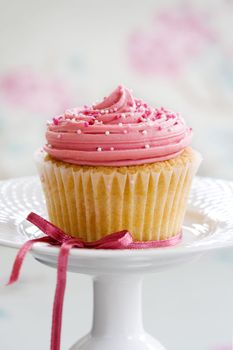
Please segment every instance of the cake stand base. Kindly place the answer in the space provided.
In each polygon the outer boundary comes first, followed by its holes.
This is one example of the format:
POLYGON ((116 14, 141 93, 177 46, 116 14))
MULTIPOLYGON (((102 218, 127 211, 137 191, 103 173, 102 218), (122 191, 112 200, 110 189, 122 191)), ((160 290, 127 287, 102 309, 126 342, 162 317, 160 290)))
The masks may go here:
POLYGON ((90 334, 83 338, 70 349, 71 350, 129 350, 165 350, 165 348, 158 342, 149 335, 144 333, 135 338, 126 338, 122 337, 105 339, 104 338, 100 339, 94 337, 90 334))

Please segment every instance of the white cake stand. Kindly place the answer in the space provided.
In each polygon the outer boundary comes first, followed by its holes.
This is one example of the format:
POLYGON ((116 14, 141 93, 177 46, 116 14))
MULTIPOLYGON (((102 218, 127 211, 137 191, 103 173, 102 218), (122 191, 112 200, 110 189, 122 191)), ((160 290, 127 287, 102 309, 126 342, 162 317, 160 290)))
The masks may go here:
MULTIPOLYGON (((143 327, 141 307, 141 291, 142 279, 145 274, 165 270, 196 259, 210 250, 233 246, 233 183, 209 178, 196 178, 193 187, 183 229, 184 237, 182 243, 174 247, 139 250, 118 250, 114 251, 106 250, 73 249, 70 255, 68 267, 70 271, 87 274, 93 276, 94 284, 94 311, 93 324, 91 332, 72 346, 70 350, 166 350, 159 342, 145 332, 143 327)), ((36 177, 9 180, 0 183, 0 244, 12 247, 20 247, 26 239, 39 237, 42 233, 24 219, 31 210, 45 216, 44 203, 39 181, 36 177)), ((34 257, 41 262, 55 268, 59 249, 43 244, 36 244, 32 251, 34 257)))

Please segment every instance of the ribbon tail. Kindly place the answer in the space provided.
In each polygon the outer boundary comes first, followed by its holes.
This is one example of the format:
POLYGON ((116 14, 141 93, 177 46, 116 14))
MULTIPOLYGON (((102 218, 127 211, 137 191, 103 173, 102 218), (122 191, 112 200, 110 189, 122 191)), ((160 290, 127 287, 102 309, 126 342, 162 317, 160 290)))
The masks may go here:
POLYGON ((32 247, 34 243, 39 242, 47 242, 49 241, 49 237, 43 237, 41 238, 35 239, 25 242, 18 252, 13 265, 10 277, 6 285, 10 285, 16 282, 19 278, 19 276, 22 266, 23 263, 27 253, 29 252, 32 247))
POLYGON ((50 350, 60 350, 61 333, 62 321, 62 317, 64 298, 65 291, 66 285, 66 280, 68 260, 69 254, 71 248, 78 244, 72 239, 62 244, 58 258, 57 277, 57 281, 55 294, 53 307, 52 326, 51 339, 51 343, 50 350))

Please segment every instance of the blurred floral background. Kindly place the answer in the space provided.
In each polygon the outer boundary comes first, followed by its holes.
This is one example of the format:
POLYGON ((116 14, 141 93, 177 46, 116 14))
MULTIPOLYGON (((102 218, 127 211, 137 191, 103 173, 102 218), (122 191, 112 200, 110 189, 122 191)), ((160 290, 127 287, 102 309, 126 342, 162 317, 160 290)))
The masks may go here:
POLYGON ((35 172, 33 161, 33 150, 44 144, 45 121, 63 111, 68 107, 91 103, 105 95, 120 82, 133 89, 136 96, 141 97, 153 105, 163 105, 182 113, 194 130, 194 145, 205 155, 200 174, 231 179, 233 168, 233 45, 232 35, 233 5, 232 0, 180 1, 143 1, 71 0, 68 5, 66 1, 33 1, 0 1, 0 41, 1 45, 0 68, 0 145, 1 159, 0 178, 31 174, 35 172))
MULTIPOLYGON (((0 0, 0 179, 35 174, 33 151, 43 145, 46 120, 62 112, 68 107, 91 103, 104 96, 120 83, 132 88, 135 96, 141 97, 153 105, 163 105, 182 114, 194 130, 193 145, 205 156, 199 174, 232 180, 233 164, 233 0, 227 0, 97 0, 52 0, 28 1, 0 0)), ((147 329, 160 338, 170 350, 232 350, 233 307, 232 302, 233 285, 232 280, 233 252, 213 254, 195 264, 162 274, 154 280, 148 278, 145 284, 144 295, 145 322, 147 329), (164 303, 153 302, 156 294, 156 300, 170 300, 171 282, 176 301, 168 303, 170 309, 163 310, 164 303)), ((55 272, 29 259, 25 269, 23 282, 13 288, 4 290, 0 299, 0 348, 10 350, 23 343, 23 348, 36 350, 48 348, 50 316, 55 279, 55 272), (43 298, 43 303, 35 298, 43 298)), ((81 276, 70 277, 69 291, 64 318, 64 350, 88 330, 91 320, 91 306, 89 300, 90 281, 81 276), (76 300, 77 315, 72 311, 76 300)), ((1 262, 0 280, 6 280, 14 254, 11 250, 1 248, 1 262)))

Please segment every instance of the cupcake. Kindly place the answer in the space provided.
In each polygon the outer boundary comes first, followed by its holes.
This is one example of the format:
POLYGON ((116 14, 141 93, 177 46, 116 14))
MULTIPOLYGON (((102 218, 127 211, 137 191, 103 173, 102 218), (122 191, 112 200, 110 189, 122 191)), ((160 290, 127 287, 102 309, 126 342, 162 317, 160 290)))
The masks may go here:
POLYGON ((144 101, 133 97, 131 91, 119 85, 109 96, 104 98, 102 102, 81 108, 69 109, 62 115, 49 122, 46 134, 47 143, 41 151, 37 152, 36 158, 39 172, 46 200, 47 208, 50 221, 70 235, 81 238, 86 241, 94 241, 116 231, 127 230, 132 234, 134 240, 140 241, 161 240, 168 239, 180 234, 192 180, 199 166, 201 159, 201 155, 189 146, 192 136, 192 129, 186 126, 185 122, 178 114, 161 107, 150 108, 144 101))

